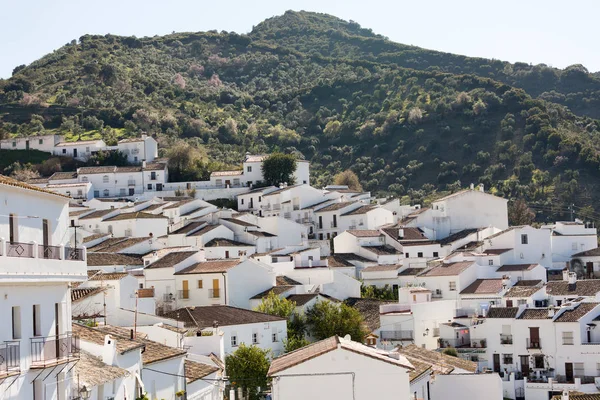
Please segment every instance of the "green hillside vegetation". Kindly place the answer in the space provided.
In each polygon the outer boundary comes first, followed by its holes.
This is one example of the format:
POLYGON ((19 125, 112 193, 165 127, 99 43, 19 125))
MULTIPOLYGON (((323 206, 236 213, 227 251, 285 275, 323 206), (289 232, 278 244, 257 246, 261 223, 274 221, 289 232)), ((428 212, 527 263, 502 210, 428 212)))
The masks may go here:
POLYGON ((406 201, 421 202, 474 183, 484 183, 487 189, 509 198, 524 198, 538 211, 537 220, 568 217, 567 206, 575 202, 578 216, 597 220, 593 205, 600 197, 599 176, 600 122, 591 118, 598 109, 600 79, 577 67, 561 70, 453 55, 393 43, 356 24, 318 13, 290 12, 257 25, 249 35, 223 32, 185 33, 145 38, 85 35, 22 69, 17 68, 13 77, 0 83, 0 135, 34 135, 46 132, 63 132, 73 139, 92 131, 109 142, 144 131, 156 136, 164 153, 184 140, 212 160, 204 165, 239 165, 245 152, 260 153, 279 150, 311 161, 314 186, 332 183, 335 175, 349 168, 357 174, 364 189, 382 195, 404 196, 406 201), (554 90, 555 98, 547 97, 554 90))

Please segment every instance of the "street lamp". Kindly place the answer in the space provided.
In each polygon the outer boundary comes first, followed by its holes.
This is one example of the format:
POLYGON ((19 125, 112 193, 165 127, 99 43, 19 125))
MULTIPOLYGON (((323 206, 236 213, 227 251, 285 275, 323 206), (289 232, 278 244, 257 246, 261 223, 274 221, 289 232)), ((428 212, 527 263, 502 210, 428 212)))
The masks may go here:
POLYGON ((92 391, 90 390, 84 385, 80 390, 80 398, 86 400, 90 398, 91 394, 92 391))

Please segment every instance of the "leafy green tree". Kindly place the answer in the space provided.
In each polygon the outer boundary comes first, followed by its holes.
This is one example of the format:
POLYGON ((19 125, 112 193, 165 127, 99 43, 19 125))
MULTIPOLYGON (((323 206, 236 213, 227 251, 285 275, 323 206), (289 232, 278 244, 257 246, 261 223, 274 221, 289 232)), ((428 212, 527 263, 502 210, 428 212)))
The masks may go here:
POLYGON ((198 149, 182 141, 180 141, 171 147, 167 152, 169 173, 169 179, 172 181, 185 181, 194 180, 198 174, 198 165, 201 161, 201 154, 198 149))
POLYGON ((273 185, 277 186, 282 183, 294 184, 295 180, 293 173, 295 172, 297 163, 295 158, 293 155, 280 153, 277 152, 272 154, 263 161, 262 170, 264 178, 267 184, 273 185))
POLYGON ((241 387, 245 395, 249 396, 249 399, 254 400, 259 399, 259 393, 258 388, 267 388, 267 375, 270 363, 269 358, 270 352, 267 350, 263 350, 255 346, 247 346, 242 343, 234 353, 227 355, 225 361, 227 374, 232 387, 237 388, 241 387))
POLYGON ((294 336, 288 336, 288 337, 284 342, 284 351, 287 353, 309 345, 310 343, 306 338, 302 337, 301 338, 294 336))
POLYGON ((347 185, 351 190, 355 190, 359 192, 363 191, 362 185, 361 185, 358 177, 353 171, 349 170, 344 171, 339 173, 335 175, 334 180, 334 185, 347 185))
POLYGON ((287 319, 287 332, 288 340, 294 339, 293 344, 304 339, 305 327, 304 318, 296 312, 296 303, 287 299, 282 298, 272 291, 267 295, 255 309, 257 311, 287 319))
POLYGON ((525 225, 529 225, 533 222, 535 218, 535 213, 527 205, 523 199, 519 199, 514 201, 509 202, 508 206, 508 210, 509 224, 514 226, 525 225))
POLYGON ((99 166, 103 165, 110 166, 125 166, 129 165, 127 155, 119 151, 99 151, 88 159, 87 164, 91 166, 99 166))
POLYGON ((363 342, 366 332, 365 332, 363 319, 360 313, 355 309, 343 303, 338 304, 328 301, 320 301, 306 311, 307 326, 309 331, 318 341, 335 335, 344 336, 349 334, 354 341, 363 342))

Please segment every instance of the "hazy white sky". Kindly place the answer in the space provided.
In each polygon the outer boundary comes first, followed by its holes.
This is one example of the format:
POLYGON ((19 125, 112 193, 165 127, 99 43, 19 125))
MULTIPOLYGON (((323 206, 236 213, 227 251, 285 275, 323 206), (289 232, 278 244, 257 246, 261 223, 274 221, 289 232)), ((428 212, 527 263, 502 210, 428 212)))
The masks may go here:
POLYGON ((87 1, 77 0, 40 0, 18 1, 0 0, 0 78, 9 78, 15 66, 29 63, 86 33, 149 36, 186 31, 203 31, 214 29, 247 33, 263 19, 280 14, 290 9, 329 13, 347 20, 351 19, 397 42, 460 54, 505 60, 513 62, 543 63, 562 68, 572 64, 584 64, 591 72, 600 70, 599 32, 600 0, 504 0, 500 1, 470 0, 343 0, 253 0, 118 0, 87 1))

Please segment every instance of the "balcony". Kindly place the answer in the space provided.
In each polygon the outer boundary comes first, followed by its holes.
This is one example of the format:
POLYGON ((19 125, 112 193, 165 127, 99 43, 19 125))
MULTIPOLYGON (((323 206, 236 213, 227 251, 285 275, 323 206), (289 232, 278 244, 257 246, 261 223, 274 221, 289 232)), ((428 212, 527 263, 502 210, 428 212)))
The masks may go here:
POLYGON ((134 186, 136 185, 136 181, 134 180, 128 180, 128 186, 134 186))
POLYGON ((330 227, 333 228, 337 228, 337 223, 331 222, 330 223, 330 227))
POLYGON ((513 344, 513 336, 511 335, 500 334, 500 343, 504 345, 513 344))
POLYGON ((310 223, 308 224, 312 223, 312 222, 311 218, 305 217, 306 218, 302 218, 302 223, 310 223))
POLYGON ((381 340, 396 341, 412 341, 414 338, 413 330, 395 330, 391 331, 381 331, 380 336, 381 340))
POLYGON ((84 261, 85 259, 85 250, 81 248, 75 248, 66 247, 64 248, 65 252, 64 260, 80 261, 84 261))
POLYGON ((189 290, 179 290, 178 293, 178 299, 189 299, 189 290))
POLYGON ((7 250, 6 253, 8 257, 32 258, 34 258, 34 248, 36 244, 32 243, 7 242, 6 245, 7 250))
POLYGON ((541 349, 541 342, 539 338, 533 339, 533 340, 527 337, 526 342, 527 349, 541 349))
POLYGON ((31 357, 32 361, 31 366, 32 369, 39 368, 44 368, 76 360, 79 358, 79 337, 70 333, 66 333, 57 336, 41 337, 31 338, 31 357))
POLYGON ((175 299, 173 295, 174 294, 168 293, 170 294, 163 294, 163 295, 162 299, 164 303, 165 302, 169 303, 174 301, 175 299))
POLYGON ((137 290, 138 298, 154 298, 155 293, 154 288, 141 288, 137 290))
POLYGON ((60 258, 60 252, 61 248, 57 246, 48 246, 38 245, 38 258, 49 259, 59 260, 60 258))
POLYGON ((209 289, 209 298, 213 299, 217 299, 220 298, 220 289, 209 289))
POLYGON ((0 343, 0 377, 16 374, 20 372, 20 341, 10 341, 8 342, 0 343))

